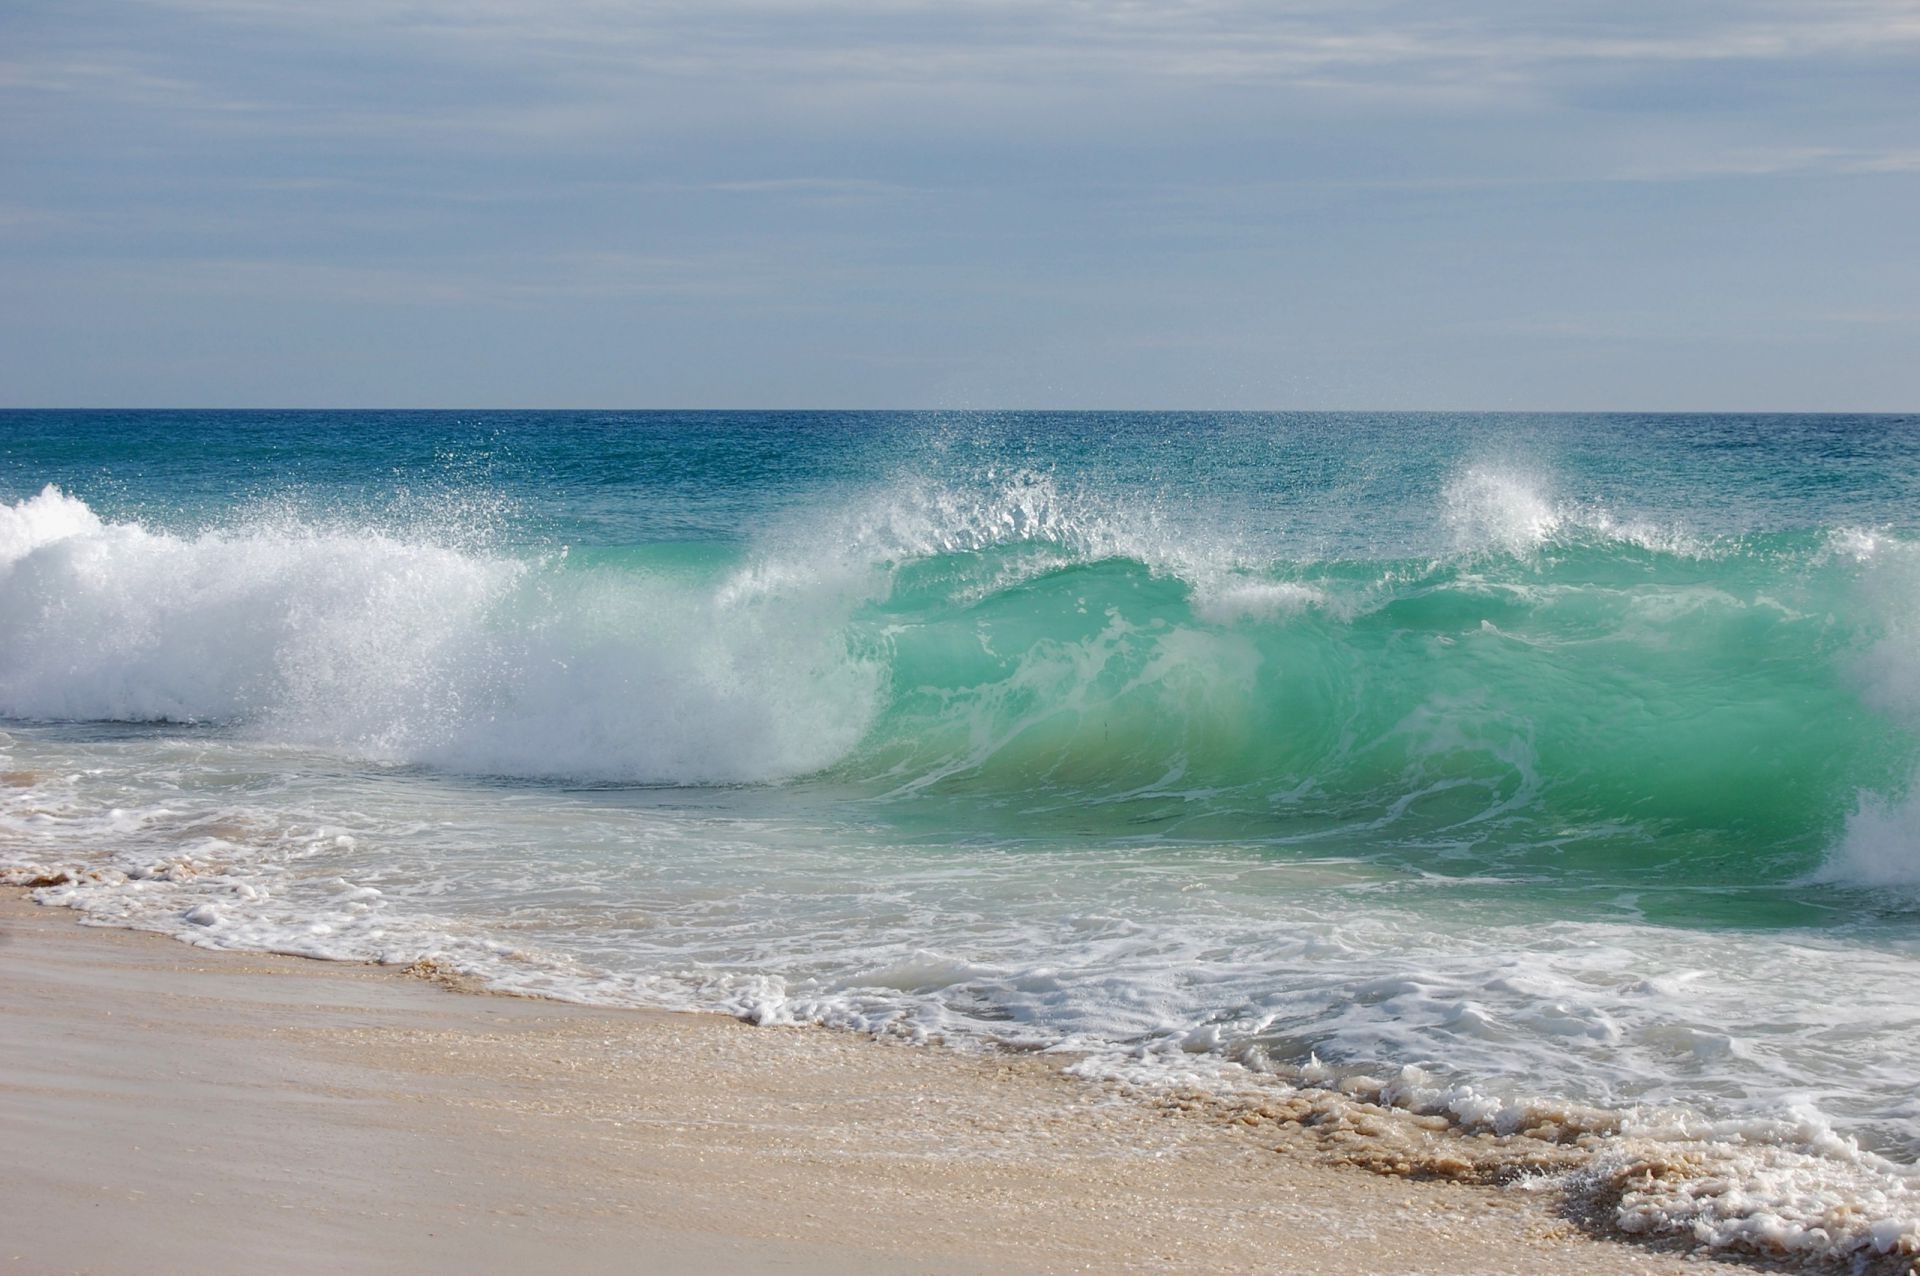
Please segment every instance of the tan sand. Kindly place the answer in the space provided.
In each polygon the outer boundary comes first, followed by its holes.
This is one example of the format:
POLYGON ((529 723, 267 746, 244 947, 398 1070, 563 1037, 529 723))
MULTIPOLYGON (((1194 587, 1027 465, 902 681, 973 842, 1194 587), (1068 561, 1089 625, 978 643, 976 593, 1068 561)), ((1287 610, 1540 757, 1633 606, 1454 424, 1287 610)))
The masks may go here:
POLYGON ((1060 1076, 1046 1059, 980 1059, 820 1030, 753 1028, 719 1016, 594 1010, 497 996, 458 996, 388 969, 201 951, 157 936, 92 928, 4 892, 0 923, 0 1273, 516 1273, 1248 1271, 1315 1273, 1679 1272, 1697 1263, 1580 1233, 1535 1192, 1386 1177, 1326 1163, 1284 1128, 1242 1129, 1153 1108, 1060 1076))

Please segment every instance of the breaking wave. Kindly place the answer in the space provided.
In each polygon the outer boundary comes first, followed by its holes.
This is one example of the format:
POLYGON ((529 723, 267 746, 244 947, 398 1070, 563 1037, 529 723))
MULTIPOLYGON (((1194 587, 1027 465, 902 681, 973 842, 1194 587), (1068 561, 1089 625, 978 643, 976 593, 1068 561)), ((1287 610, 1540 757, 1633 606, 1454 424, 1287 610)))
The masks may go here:
POLYGON ((1879 887, 1920 878, 1909 786, 1920 689, 1920 558, 1906 542, 1852 532, 1774 533, 1705 544, 1553 501, 1523 475, 1468 469, 1441 494, 1442 551, 1388 558, 1291 559, 1233 529, 1183 529, 1020 473, 973 491, 911 486, 738 546, 662 545, 583 551, 486 547, 435 531, 259 516, 188 535, 105 519, 54 487, 0 511, 0 713, 14 718, 225 723, 256 737, 385 761, 485 774, 647 784, 831 782, 890 802, 970 803, 968 818, 1110 824, 1190 837, 1293 837, 1351 828, 1402 842, 1443 840, 1505 863, 1620 855, 1623 839, 1711 878, 1809 874, 1879 887))

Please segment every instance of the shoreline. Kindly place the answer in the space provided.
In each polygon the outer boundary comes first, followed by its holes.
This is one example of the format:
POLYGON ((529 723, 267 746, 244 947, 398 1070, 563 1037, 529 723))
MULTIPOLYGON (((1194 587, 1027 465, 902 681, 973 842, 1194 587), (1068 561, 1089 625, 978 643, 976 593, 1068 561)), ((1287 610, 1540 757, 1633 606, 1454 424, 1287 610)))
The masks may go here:
POLYGON ((492 994, 458 996, 394 968, 198 949, 159 934, 82 925, 14 889, 0 899, 0 1138, 10 1150, 0 1184, 9 1224, 0 1260, 22 1272, 799 1271, 1290 1270, 1324 1272, 1677 1272, 1690 1265, 1680 1253, 1597 1237, 1568 1219, 1555 1193, 1386 1174, 1336 1163, 1298 1126, 1208 1119, 1062 1075, 1056 1060, 923 1049, 810 1028, 754 1027, 717 1014, 596 1008, 492 994))

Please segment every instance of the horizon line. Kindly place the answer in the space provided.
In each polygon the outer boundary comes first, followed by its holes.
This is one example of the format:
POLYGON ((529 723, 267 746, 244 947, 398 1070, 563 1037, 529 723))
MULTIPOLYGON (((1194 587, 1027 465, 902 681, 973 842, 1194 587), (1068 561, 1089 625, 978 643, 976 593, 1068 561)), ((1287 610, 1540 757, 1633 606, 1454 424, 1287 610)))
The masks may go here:
POLYGON ((0 405, 0 413, 66 412, 343 413, 460 413, 600 413, 665 415, 779 413, 823 415, 884 414, 901 415, 960 414, 983 415, 1405 415, 1518 416, 1580 415, 1591 416, 1720 416, 1743 417, 1830 416, 1920 416, 1920 409, 1854 408, 1529 408, 1389 407, 1237 408, 1179 407, 832 407, 807 406, 709 407, 677 406, 630 407, 596 406, 377 406, 262 405, 224 406, 176 405, 0 405))

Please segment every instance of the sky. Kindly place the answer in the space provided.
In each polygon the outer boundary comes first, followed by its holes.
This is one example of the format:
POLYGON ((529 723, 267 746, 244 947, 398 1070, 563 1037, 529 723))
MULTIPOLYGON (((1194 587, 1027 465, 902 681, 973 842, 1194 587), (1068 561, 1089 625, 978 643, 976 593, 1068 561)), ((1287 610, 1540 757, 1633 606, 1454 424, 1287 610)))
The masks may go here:
POLYGON ((781 407, 1920 411, 1920 0, 1347 0, 869 0, 0 0, 0 406, 781 407))

